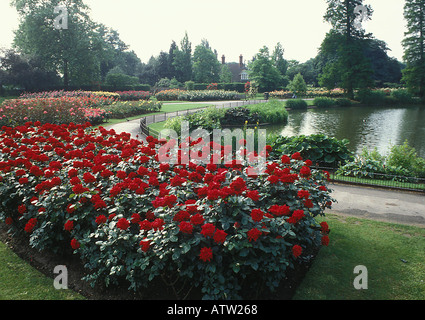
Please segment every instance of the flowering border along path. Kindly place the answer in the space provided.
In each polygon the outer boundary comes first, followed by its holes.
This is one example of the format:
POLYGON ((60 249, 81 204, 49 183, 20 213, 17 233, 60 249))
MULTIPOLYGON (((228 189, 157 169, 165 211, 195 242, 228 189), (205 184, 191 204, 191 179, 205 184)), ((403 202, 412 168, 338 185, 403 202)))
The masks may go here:
MULTIPOLYGON (((204 299, 227 299, 244 298, 246 290, 256 291, 263 285, 272 290, 278 287, 287 270, 307 258, 309 249, 327 245, 329 229, 325 221, 319 224, 315 220, 333 201, 327 188, 327 173, 310 169, 311 161, 302 159, 299 154, 284 156, 278 162, 267 162, 265 171, 258 175, 250 171, 249 155, 241 162, 233 161, 223 164, 191 159, 184 164, 188 156, 183 150, 190 146, 190 152, 211 146, 200 139, 180 142, 179 160, 176 164, 160 163, 159 157, 166 142, 149 137, 145 144, 130 137, 127 133, 116 134, 114 130, 94 129, 89 125, 54 125, 35 122, 14 128, 3 126, 0 133, 0 221, 5 222, 12 232, 26 237, 30 246, 39 250, 49 249, 60 255, 77 255, 85 264, 87 274, 84 279, 93 284, 107 285, 126 282, 131 290, 143 289, 159 278, 175 288, 186 286, 199 288, 204 299)), ((238 152, 246 154, 245 141, 241 140, 238 152)), ((227 148, 219 145, 219 160, 227 148)), ((270 152, 269 145, 262 153, 270 152)))

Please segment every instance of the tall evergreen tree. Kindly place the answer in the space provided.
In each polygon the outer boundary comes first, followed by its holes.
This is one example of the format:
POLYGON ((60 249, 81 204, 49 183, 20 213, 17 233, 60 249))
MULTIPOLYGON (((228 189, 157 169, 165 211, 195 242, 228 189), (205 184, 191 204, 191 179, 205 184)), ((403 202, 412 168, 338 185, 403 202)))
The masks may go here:
POLYGON ((288 64, 289 65, 287 61, 284 57, 284 50, 280 42, 278 42, 273 52, 272 57, 275 66, 281 75, 282 79, 281 85, 284 87, 289 83, 289 79, 287 75, 288 68, 288 64))
POLYGON ((405 37, 402 43, 404 48, 404 59, 406 63, 406 67, 403 71, 403 78, 410 90, 417 94, 422 98, 425 98, 425 0, 406 0, 404 11, 404 16, 407 22, 407 32, 405 33, 405 37))
POLYGON ((332 25, 332 29, 328 34, 321 47, 321 54, 333 54, 334 58, 326 65, 320 79, 320 84, 330 87, 334 86, 338 84, 344 89, 348 97, 354 98, 354 88, 366 87, 372 84, 372 71, 370 62, 365 55, 363 41, 372 35, 366 34, 360 23, 361 21, 370 20, 373 11, 369 5, 363 5, 363 0, 327 0, 328 6, 324 19, 332 25), (332 41, 327 40, 332 39, 332 41))
POLYGON ((186 31, 185 35, 180 44, 180 48, 177 47, 174 52, 175 57, 174 58, 174 63, 173 63, 176 73, 176 79, 180 82, 184 82, 192 80, 192 50, 191 43, 189 40, 187 32, 186 31))

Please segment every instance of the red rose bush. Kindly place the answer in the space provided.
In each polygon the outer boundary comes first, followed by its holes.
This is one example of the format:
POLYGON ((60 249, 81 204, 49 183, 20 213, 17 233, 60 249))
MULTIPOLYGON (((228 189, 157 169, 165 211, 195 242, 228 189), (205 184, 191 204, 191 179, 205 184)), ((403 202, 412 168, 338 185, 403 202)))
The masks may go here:
MULTIPOLYGON (((241 164, 234 161, 224 164, 191 160, 186 164, 170 164, 159 161, 160 149, 166 143, 148 136, 147 143, 132 139, 127 133, 116 134, 114 130, 94 129, 88 125, 62 125, 28 123, 18 127, 2 127, 0 133, 0 220, 8 225, 11 232, 26 236, 31 246, 40 250, 50 249, 59 254, 77 254, 87 269, 86 281, 107 285, 127 280, 130 289, 137 290, 150 285, 156 279, 162 281, 176 289, 197 287, 205 299, 231 299, 247 297, 242 293, 258 290, 263 284, 273 291, 285 277, 286 271, 308 258, 309 249, 329 244, 329 226, 325 223, 318 224, 315 219, 332 203, 324 174, 310 167, 310 162, 302 159, 299 154, 282 157, 280 161, 266 163, 264 172, 255 174, 244 159, 241 164)), ((179 153, 180 159, 185 158, 181 149, 179 153)))

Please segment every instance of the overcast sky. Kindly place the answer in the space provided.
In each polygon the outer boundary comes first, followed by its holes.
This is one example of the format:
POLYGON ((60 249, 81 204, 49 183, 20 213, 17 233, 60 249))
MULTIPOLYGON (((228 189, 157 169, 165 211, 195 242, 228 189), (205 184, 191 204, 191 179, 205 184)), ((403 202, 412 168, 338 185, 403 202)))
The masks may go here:
MULTIPOLYGON (((168 52, 172 39, 179 45, 187 30, 193 49, 204 38, 208 40, 212 48, 217 50, 220 58, 224 53, 228 62, 238 61, 240 53, 249 61, 265 44, 271 51, 279 41, 285 49, 285 58, 303 62, 316 56, 319 47, 330 26, 322 20, 327 6, 325 0, 264 0, 260 1, 246 0, 128 0, 85 0, 91 9, 92 19, 118 31, 122 40, 130 46, 143 62, 147 62, 152 55, 157 56, 161 50, 168 52)), ((403 51, 401 44, 404 35, 406 23, 403 18, 404 0, 366 0, 364 4, 370 4, 374 10, 372 20, 363 24, 367 32, 371 32, 378 39, 385 41, 390 49, 389 55, 402 61, 403 51)), ((0 47, 10 47, 14 37, 13 32, 19 26, 18 16, 15 9, 9 6, 10 0, 0 0, 0 47)))

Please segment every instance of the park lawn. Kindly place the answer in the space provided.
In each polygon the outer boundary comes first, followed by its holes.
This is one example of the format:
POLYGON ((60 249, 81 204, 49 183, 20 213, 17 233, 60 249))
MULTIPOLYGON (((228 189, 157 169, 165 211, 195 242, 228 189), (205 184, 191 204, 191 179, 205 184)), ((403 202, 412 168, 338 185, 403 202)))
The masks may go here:
MULTIPOLYGON (((26 262, 18 257, 14 252, 7 247, 4 243, 0 242, 0 300, 81 300, 86 298, 70 290, 58 290, 54 288, 53 279, 47 277, 35 269, 26 262)), ((53 278, 53 269, 52 271, 52 276, 53 278)))
POLYGON ((423 228, 334 215, 327 215, 326 220, 331 230, 329 247, 323 247, 296 293, 294 300, 425 300, 425 229, 423 228), (354 274, 354 268, 359 265, 367 267, 368 277, 368 290, 356 290, 353 284, 355 279, 359 274, 354 274))

